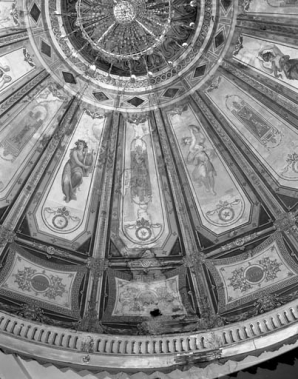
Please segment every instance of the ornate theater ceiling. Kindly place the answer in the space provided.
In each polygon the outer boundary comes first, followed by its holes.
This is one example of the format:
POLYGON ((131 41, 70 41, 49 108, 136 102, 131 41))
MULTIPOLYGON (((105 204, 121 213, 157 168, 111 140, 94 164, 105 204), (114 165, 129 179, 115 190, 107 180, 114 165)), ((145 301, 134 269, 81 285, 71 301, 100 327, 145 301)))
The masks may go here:
MULTIPOLYGON (((287 315, 280 325, 257 319, 298 300, 298 230, 296 224, 298 197, 298 113, 297 102, 298 80, 297 24, 298 2, 290 0, 145 0, 6 0, 0 2, 0 326, 5 317, 12 317, 15 323, 9 330, 20 343, 25 340, 41 346, 42 353, 21 351, 39 359, 59 363, 53 348, 78 354, 74 365, 89 365, 96 369, 173 371, 206 366, 208 361, 225 359, 223 347, 249 339, 286 325, 287 315), (257 331, 249 328, 233 337, 231 329, 242 322, 252 323, 256 319, 257 331), (154 356, 148 367, 140 358, 154 356), (196 342, 201 333, 212 333, 196 342), (53 350, 44 353, 44 344, 53 350), (30 324, 31 332, 23 331, 30 324)), ((229 356, 241 354, 234 350, 229 356)))

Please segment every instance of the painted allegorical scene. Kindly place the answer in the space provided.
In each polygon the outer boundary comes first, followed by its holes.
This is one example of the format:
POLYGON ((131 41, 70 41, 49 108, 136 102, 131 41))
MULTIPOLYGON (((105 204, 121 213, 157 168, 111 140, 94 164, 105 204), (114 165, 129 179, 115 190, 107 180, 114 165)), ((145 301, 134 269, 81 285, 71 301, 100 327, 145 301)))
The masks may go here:
POLYGON ((36 211, 37 222, 40 230, 48 234, 57 235, 61 238, 71 241, 74 239, 85 229, 91 201, 94 182, 97 170, 95 166, 100 150, 102 139, 102 135, 106 119, 104 116, 85 111, 83 111, 79 119, 74 132, 64 147, 63 153, 49 183, 47 184, 36 211))
POLYGON ((190 106, 181 114, 174 114, 169 111, 168 116, 185 169, 196 202, 199 215, 203 225, 216 234, 220 234, 243 224, 249 220, 250 210, 251 209, 249 201, 232 173, 201 124, 190 106))
POLYGON ((28 163, 33 157, 39 147, 41 147, 43 142, 50 138, 57 125, 56 121, 64 102, 67 98, 63 92, 57 88, 57 84, 49 84, 47 87, 38 92, 28 105, 27 101, 20 107, 15 110, 16 113, 5 122, 0 131, 0 169, 1 173, 0 182, 0 202, 3 202, 12 188, 14 187, 20 176, 28 167, 28 163))
POLYGON ((0 56, 0 95, 1 97, 1 92, 25 76, 31 71, 35 69, 36 66, 26 48, 21 48, 0 56), (20 62, 24 62, 21 65, 20 62))
POLYGON ((0 30, 6 28, 6 29, 18 27, 20 26, 19 14, 17 8, 17 1, 15 0, 2 0, 0 3, 0 30))
POLYGON ((259 39, 253 37, 249 37, 245 35, 241 35, 233 53, 235 59, 264 73, 272 77, 277 80, 287 84, 295 88, 298 88, 298 50, 293 47, 259 39))
POLYGON ((133 281, 129 281, 115 277, 116 283, 116 300, 112 316, 143 316, 147 317, 153 309, 159 309, 163 315, 185 315, 186 311, 182 302, 181 296, 179 292, 179 277, 177 276, 170 278, 151 282, 133 281))
POLYGON ((243 7, 245 12, 254 13, 285 14, 298 14, 298 0, 244 0, 243 7))
POLYGON ((140 123, 126 122, 125 127, 122 174, 120 208, 120 212, 119 235, 126 247, 126 254, 132 249, 154 248, 161 247, 169 232, 168 222, 166 213, 161 180, 158 171, 157 162, 153 144, 151 126, 148 119, 140 123))
POLYGON ((288 124, 266 108, 226 78, 220 77, 217 88, 206 91, 207 96, 212 100, 214 104, 226 117, 234 129, 241 137, 266 168, 275 179, 282 185, 298 189, 298 135, 297 130, 288 124))

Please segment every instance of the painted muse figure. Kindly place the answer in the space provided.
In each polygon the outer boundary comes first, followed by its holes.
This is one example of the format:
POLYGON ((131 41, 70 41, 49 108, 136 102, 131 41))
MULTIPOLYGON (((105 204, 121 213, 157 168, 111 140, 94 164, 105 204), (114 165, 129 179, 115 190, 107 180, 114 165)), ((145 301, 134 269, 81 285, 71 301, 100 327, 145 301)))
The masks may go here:
POLYGON ((198 184, 199 188, 203 184, 206 192, 209 192, 213 195, 217 195, 214 189, 216 172, 214 167, 207 152, 205 145, 205 136, 201 132, 199 127, 194 125, 190 125, 189 127, 191 134, 191 138, 185 138, 183 142, 189 146, 189 151, 186 159, 187 163, 195 166, 192 172, 192 177, 194 182, 198 184))
POLYGON ((290 59, 290 55, 284 55, 281 51, 276 45, 272 44, 273 45, 268 45, 261 49, 258 55, 258 59, 259 58, 265 71, 273 75, 277 78, 282 78, 281 73, 285 73, 284 74, 288 80, 298 80, 298 59, 290 59))
POLYGON ((66 204, 72 200, 77 200, 76 191, 79 186, 83 183, 83 177, 87 177, 93 162, 93 158, 92 153, 88 153, 88 148, 87 143, 83 140, 79 140, 75 143, 76 147, 70 150, 69 160, 67 162, 64 167, 62 177, 62 190, 65 196, 64 201, 65 199, 66 204))

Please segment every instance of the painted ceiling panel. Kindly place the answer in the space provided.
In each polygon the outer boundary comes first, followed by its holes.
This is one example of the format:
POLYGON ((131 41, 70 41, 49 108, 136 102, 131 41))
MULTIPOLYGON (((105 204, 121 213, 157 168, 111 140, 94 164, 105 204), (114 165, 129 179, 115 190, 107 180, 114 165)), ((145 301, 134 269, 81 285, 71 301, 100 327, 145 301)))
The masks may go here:
MULTIPOLYGON (((93 114, 88 111, 84 110, 80 115, 73 131, 68 140, 64 142, 61 150, 56 156, 56 163, 46 177, 38 193, 39 200, 30 206, 28 216, 29 226, 32 225, 31 230, 37 237, 39 233, 48 236, 47 239, 54 238, 61 240, 66 240, 70 243, 76 241, 82 234, 86 234, 80 241, 81 244, 90 236, 91 232, 85 230, 89 227, 91 231, 94 226, 94 217, 90 217, 96 212, 97 205, 94 200, 94 196, 102 179, 101 174, 100 162, 101 146, 106 123, 106 119, 103 115, 97 114, 93 114)), ((41 239, 45 238, 40 235, 41 239)))
MULTIPOLYGON (((81 354, 77 366, 86 365, 99 350, 123 360, 126 370, 138 369, 123 356, 128 347, 137 359, 142 349, 150 349, 134 342, 132 338, 163 338, 148 353, 168 354, 160 350, 172 346, 177 354, 166 357, 169 368, 182 362, 190 366, 198 359, 205 364, 213 357, 184 354, 194 341, 189 338, 179 345, 182 333, 213 333, 212 329, 247 320, 296 299, 298 289, 298 233, 296 224, 298 212, 298 115, 297 106, 298 60, 297 52, 298 10, 295 1, 159 0, 100 0, 9 0, 0 2, 0 311, 54 328, 76 331, 83 342, 76 343, 81 354), (130 345, 121 346, 120 335, 131 338, 130 345), (104 335, 94 347, 94 339, 98 333, 104 335)), ((59 348, 62 366, 67 339, 59 348)))
POLYGON ((58 119, 66 105, 68 97, 57 85, 50 82, 48 82, 32 97, 28 105, 28 100, 20 104, 12 116, 3 123, 1 132, 0 153, 0 164, 2 176, 0 183, 0 188, 1 204, 4 205, 7 198, 12 201, 15 195, 15 191, 20 183, 26 178, 26 173, 32 169, 32 165, 37 162, 45 144, 51 137, 56 127, 58 119))

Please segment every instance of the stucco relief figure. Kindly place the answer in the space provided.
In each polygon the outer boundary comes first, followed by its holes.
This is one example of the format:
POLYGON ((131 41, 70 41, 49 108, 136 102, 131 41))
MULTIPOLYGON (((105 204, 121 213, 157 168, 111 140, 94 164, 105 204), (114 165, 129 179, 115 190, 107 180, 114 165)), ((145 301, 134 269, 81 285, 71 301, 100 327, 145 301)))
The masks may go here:
POLYGON ((267 72, 274 75, 275 78, 283 79, 283 73, 287 79, 292 80, 298 80, 298 59, 293 58, 291 59, 289 55, 284 55, 280 49, 276 45, 272 44, 273 45, 268 45, 261 49, 258 54, 259 59, 265 72, 267 72))
POLYGON ((8 74, 6 73, 10 72, 10 67, 8 65, 4 65, 0 63, 0 88, 1 90, 4 86, 6 84, 12 81, 12 77, 8 74))
POLYGON ((186 159, 187 163, 194 166, 192 173, 192 178, 195 183, 200 187, 203 185, 206 192, 210 192, 213 196, 217 195, 214 189, 215 185, 215 181, 216 171, 212 163, 211 159, 214 153, 211 149, 206 149, 205 142, 205 137, 201 132, 199 127, 194 125, 190 125, 189 127, 191 135, 191 138, 188 137, 183 139, 183 143, 189 145, 189 151, 186 159))
POLYGON ((83 177, 88 177, 91 167, 93 163, 93 154, 88 152, 88 147, 87 143, 83 140, 79 140, 75 143, 76 147, 70 150, 70 154, 69 159, 65 165, 63 170, 62 177, 62 190, 65 197, 64 199, 67 204, 72 200, 77 200, 76 192, 79 187, 83 182, 83 177))
POLYGON ((268 148, 273 148, 279 145, 282 137, 280 131, 274 127, 258 112, 239 96, 235 95, 227 95, 226 98, 226 106, 233 114, 246 128, 254 137, 258 139, 260 143, 268 148))

